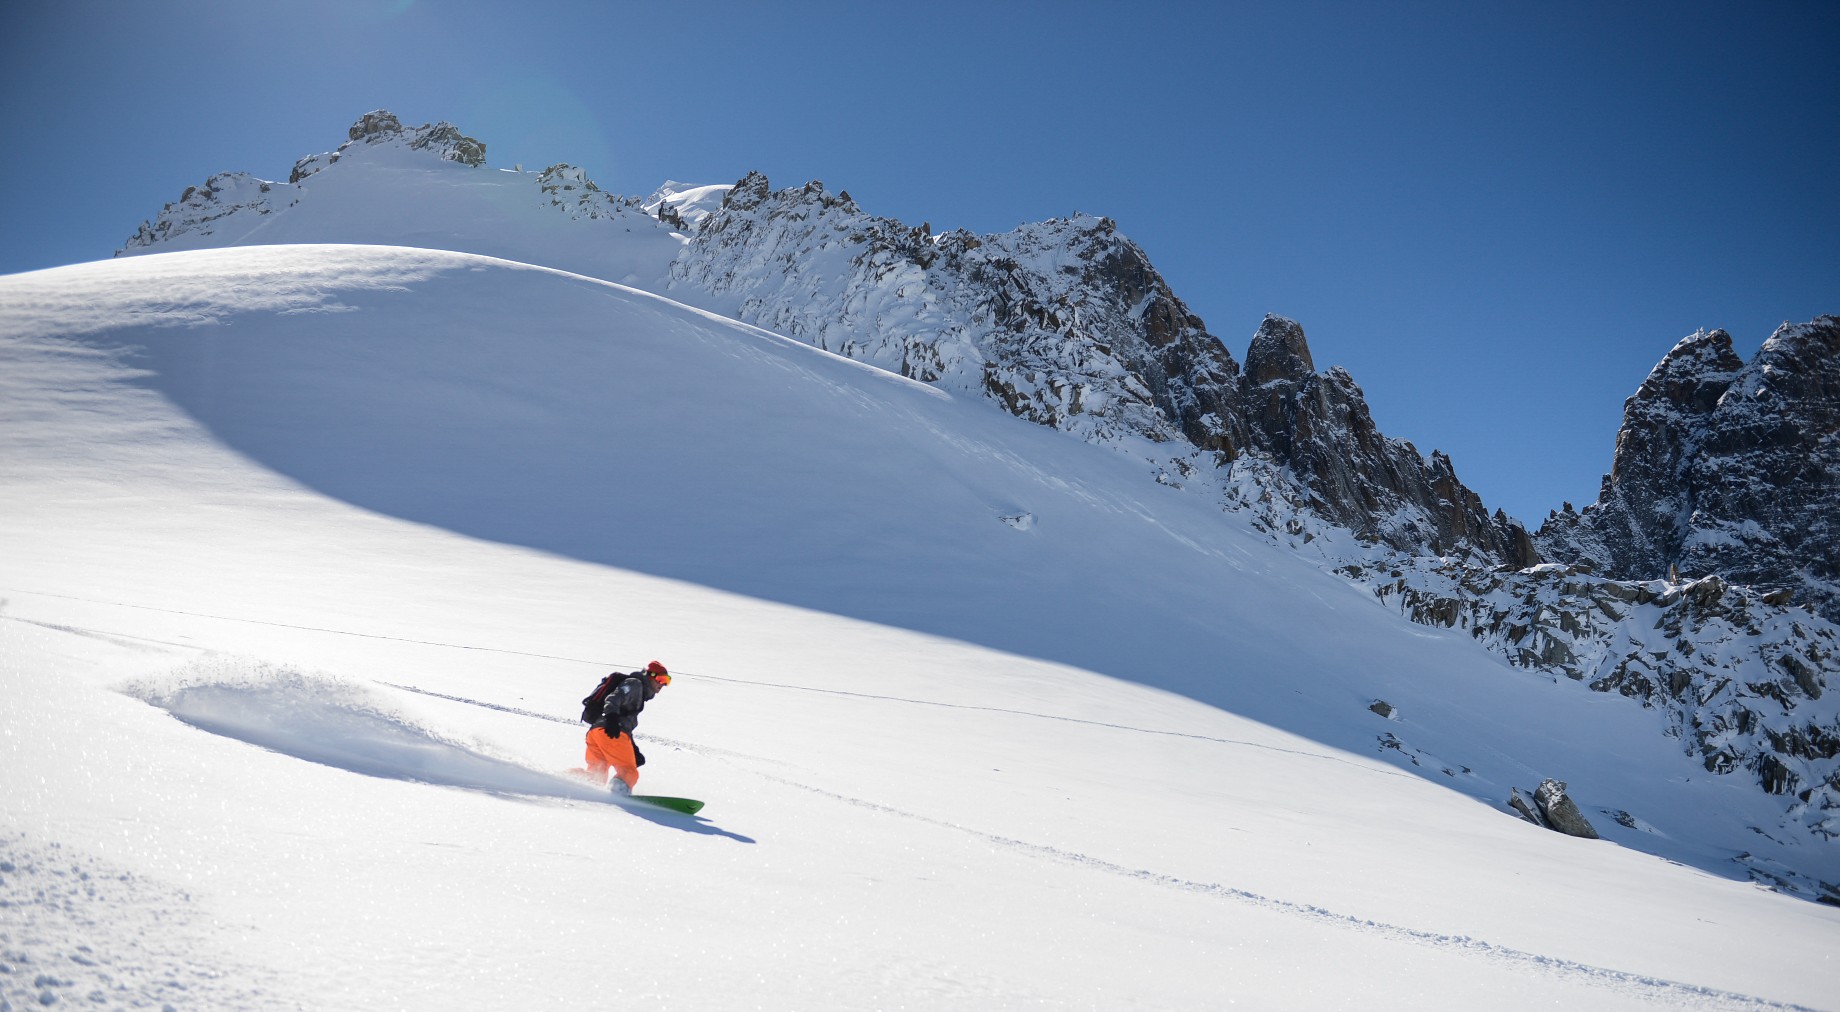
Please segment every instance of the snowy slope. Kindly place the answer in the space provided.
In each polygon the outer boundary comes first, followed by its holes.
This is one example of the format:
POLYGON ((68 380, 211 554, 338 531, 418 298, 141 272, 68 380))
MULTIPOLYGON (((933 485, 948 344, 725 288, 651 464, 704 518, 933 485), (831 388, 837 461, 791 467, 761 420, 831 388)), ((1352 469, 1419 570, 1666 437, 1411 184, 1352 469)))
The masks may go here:
MULTIPOLYGON (((139 257, 0 278, 0 840, 0 1000, 219 1008, 552 1008, 589 999, 672 1007, 1533 1007, 1836 1005, 1840 912, 1731 880, 1733 853, 1768 845, 1740 829, 1766 800, 1697 771, 1627 702, 1501 665, 1461 635, 1413 625, 1197 498, 1144 481, 1136 461, 813 348, 604 281, 473 255, 370 246, 252 247, 139 257), (644 716, 645 790, 709 799, 697 820, 616 808, 559 774, 580 758, 576 700, 602 671, 659 657, 682 676, 644 716), (1611 842, 1575 840, 1516 821, 1500 801, 1546 776, 1560 777, 1611 842), (1608 804, 1631 812, 1634 830, 1601 817, 1608 804)), ((1777 856, 1832 876, 1831 858, 1783 849, 1777 856)))

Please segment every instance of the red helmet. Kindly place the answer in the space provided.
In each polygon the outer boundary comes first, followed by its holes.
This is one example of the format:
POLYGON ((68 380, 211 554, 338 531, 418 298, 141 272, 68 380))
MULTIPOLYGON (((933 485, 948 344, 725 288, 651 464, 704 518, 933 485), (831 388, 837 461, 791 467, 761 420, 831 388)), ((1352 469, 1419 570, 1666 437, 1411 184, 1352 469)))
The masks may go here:
POLYGON ((670 684, 671 678, 665 666, 659 662, 654 660, 649 662, 645 670, 661 687, 670 684))

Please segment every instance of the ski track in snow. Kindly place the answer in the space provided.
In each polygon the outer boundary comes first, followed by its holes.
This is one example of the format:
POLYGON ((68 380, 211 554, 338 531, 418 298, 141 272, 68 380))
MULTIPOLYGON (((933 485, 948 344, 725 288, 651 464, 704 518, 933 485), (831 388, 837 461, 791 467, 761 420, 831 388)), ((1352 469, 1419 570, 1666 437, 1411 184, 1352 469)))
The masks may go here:
MULTIPOLYGON (((1672 1007, 1710 1008, 1766 1008, 1816 1012, 1803 1006, 1529 952, 1467 936, 1445 934, 1342 914, 1316 905, 1280 899, 1223 884, 1193 880, 1146 869, 1133 868, 1076 851, 1012 838, 838 792, 758 770, 759 757, 671 738, 648 736, 653 741, 724 761, 751 775, 862 809, 961 833, 1000 847, 1152 885, 1222 899, 1323 924, 1431 948, 1477 956, 1540 974, 1561 976, 1601 986, 1627 996, 1664 1002, 1672 1007)), ((573 725, 578 720, 391 683, 378 683, 415 693, 520 716, 573 725)))

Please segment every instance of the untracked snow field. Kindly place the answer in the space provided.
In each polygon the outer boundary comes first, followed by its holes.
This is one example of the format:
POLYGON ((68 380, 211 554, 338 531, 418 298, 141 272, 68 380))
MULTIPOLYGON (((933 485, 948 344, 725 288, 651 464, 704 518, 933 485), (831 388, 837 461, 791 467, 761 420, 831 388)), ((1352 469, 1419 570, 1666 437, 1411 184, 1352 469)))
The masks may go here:
POLYGON ((1744 839, 1704 829, 1708 811, 1737 826, 1754 790, 1702 776, 1628 703, 1504 667, 1465 639, 1405 623, 1357 589, 1256 538, 1214 504, 1144 481, 1144 463, 782 338, 608 282, 481 256, 371 245, 183 251, 0 278, 0 1006, 209 1009, 876 1008, 1840 1008, 1840 913, 1716 873, 1744 839), (707 800, 698 817, 624 807, 566 774, 582 760, 578 701, 602 674, 658 658, 677 676, 642 717, 643 791, 707 800), (1501 802, 1546 775, 1564 779, 1608 840, 1573 840, 1514 819, 1501 802), (1639 817, 1625 830, 1592 806, 1614 803, 1639 817))

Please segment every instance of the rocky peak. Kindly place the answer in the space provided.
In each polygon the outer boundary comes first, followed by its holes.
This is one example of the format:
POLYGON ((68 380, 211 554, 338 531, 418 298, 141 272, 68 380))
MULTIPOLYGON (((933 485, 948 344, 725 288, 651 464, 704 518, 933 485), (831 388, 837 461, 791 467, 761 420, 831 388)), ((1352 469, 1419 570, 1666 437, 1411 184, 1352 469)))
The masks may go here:
POLYGON ((397 136, 402 133, 402 126, 398 117, 386 110, 376 110, 364 114, 348 129, 348 140, 353 141, 368 141, 397 136))
POLYGON ((348 141, 335 151, 308 156, 299 160, 291 171, 289 183, 297 183, 363 147, 400 144, 412 150, 427 151, 442 159, 473 167, 482 167, 485 163, 485 144, 462 133, 450 123, 444 122, 405 128, 394 114, 386 110, 376 110, 363 114, 348 130, 348 141))
POLYGON ((1259 387, 1276 380, 1299 382, 1316 372, 1302 326, 1295 321, 1268 314, 1256 331, 1247 354, 1246 382, 1253 387, 1259 387))
POLYGON ((1371 541, 1411 554, 1470 554, 1489 564, 1531 565, 1540 560, 1522 526, 1498 512, 1491 518, 1477 494, 1462 484, 1449 457, 1435 451, 1427 461, 1410 442, 1388 438, 1378 430, 1358 384, 1340 367, 1316 374, 1303 328, 1293 320, 1268 315, 1254 334, 1240 391, 1252 448, 1283 467, 1307 489, 1308 510, 1371 541))
POLYGON ((1634 404, 1664 404, 1676 410, 1703 413, 1711 410, 1744 363, 1733 350, 1730 334, 1723 330, 1701 330, 1679 342, 1651 372, 1631 400, 1634 404))
POLYGON ((733 186, 724 197, 722 204, 722 210, 733 209, 737 211, 751 210, 765 202, 771 193, 770 182, 765 175, 757 171, 750 171, 733 186))
POLYGON ((1782 406, 1779 410, 1807 417, 1828 415, 1840 400, 1840 317, 1826 315, 1804 324, 1785 323, 1767 339, 1734 385, 1734 395, 1754 400, 1774 401, 1782 406))
POLYGON ((537 189, 547 197, 549 204, 576 220, 614 218, 643 211, 639 199, 619 196, 604 191, 588 177, 583 169, 566 163, 559 163, 545 169, 536 175, 537 189))
POLYGON ((1673 572, 1690 576, 1717 575, 1767 591, 1785 591, 1831 618, 1840 618, 1840 319, 1825 315, 1811 322, 1780 327, 1747 365, 1736 356, 1725 331, 1700 332, 1682 341, 1665 356, 1627 403, 1613 461, 1597 502, 1580 512, 1554 513, 1536 539, 1548 558, 1588 561, 1608 574, 1628 579, 1655 579, 1673 572))

